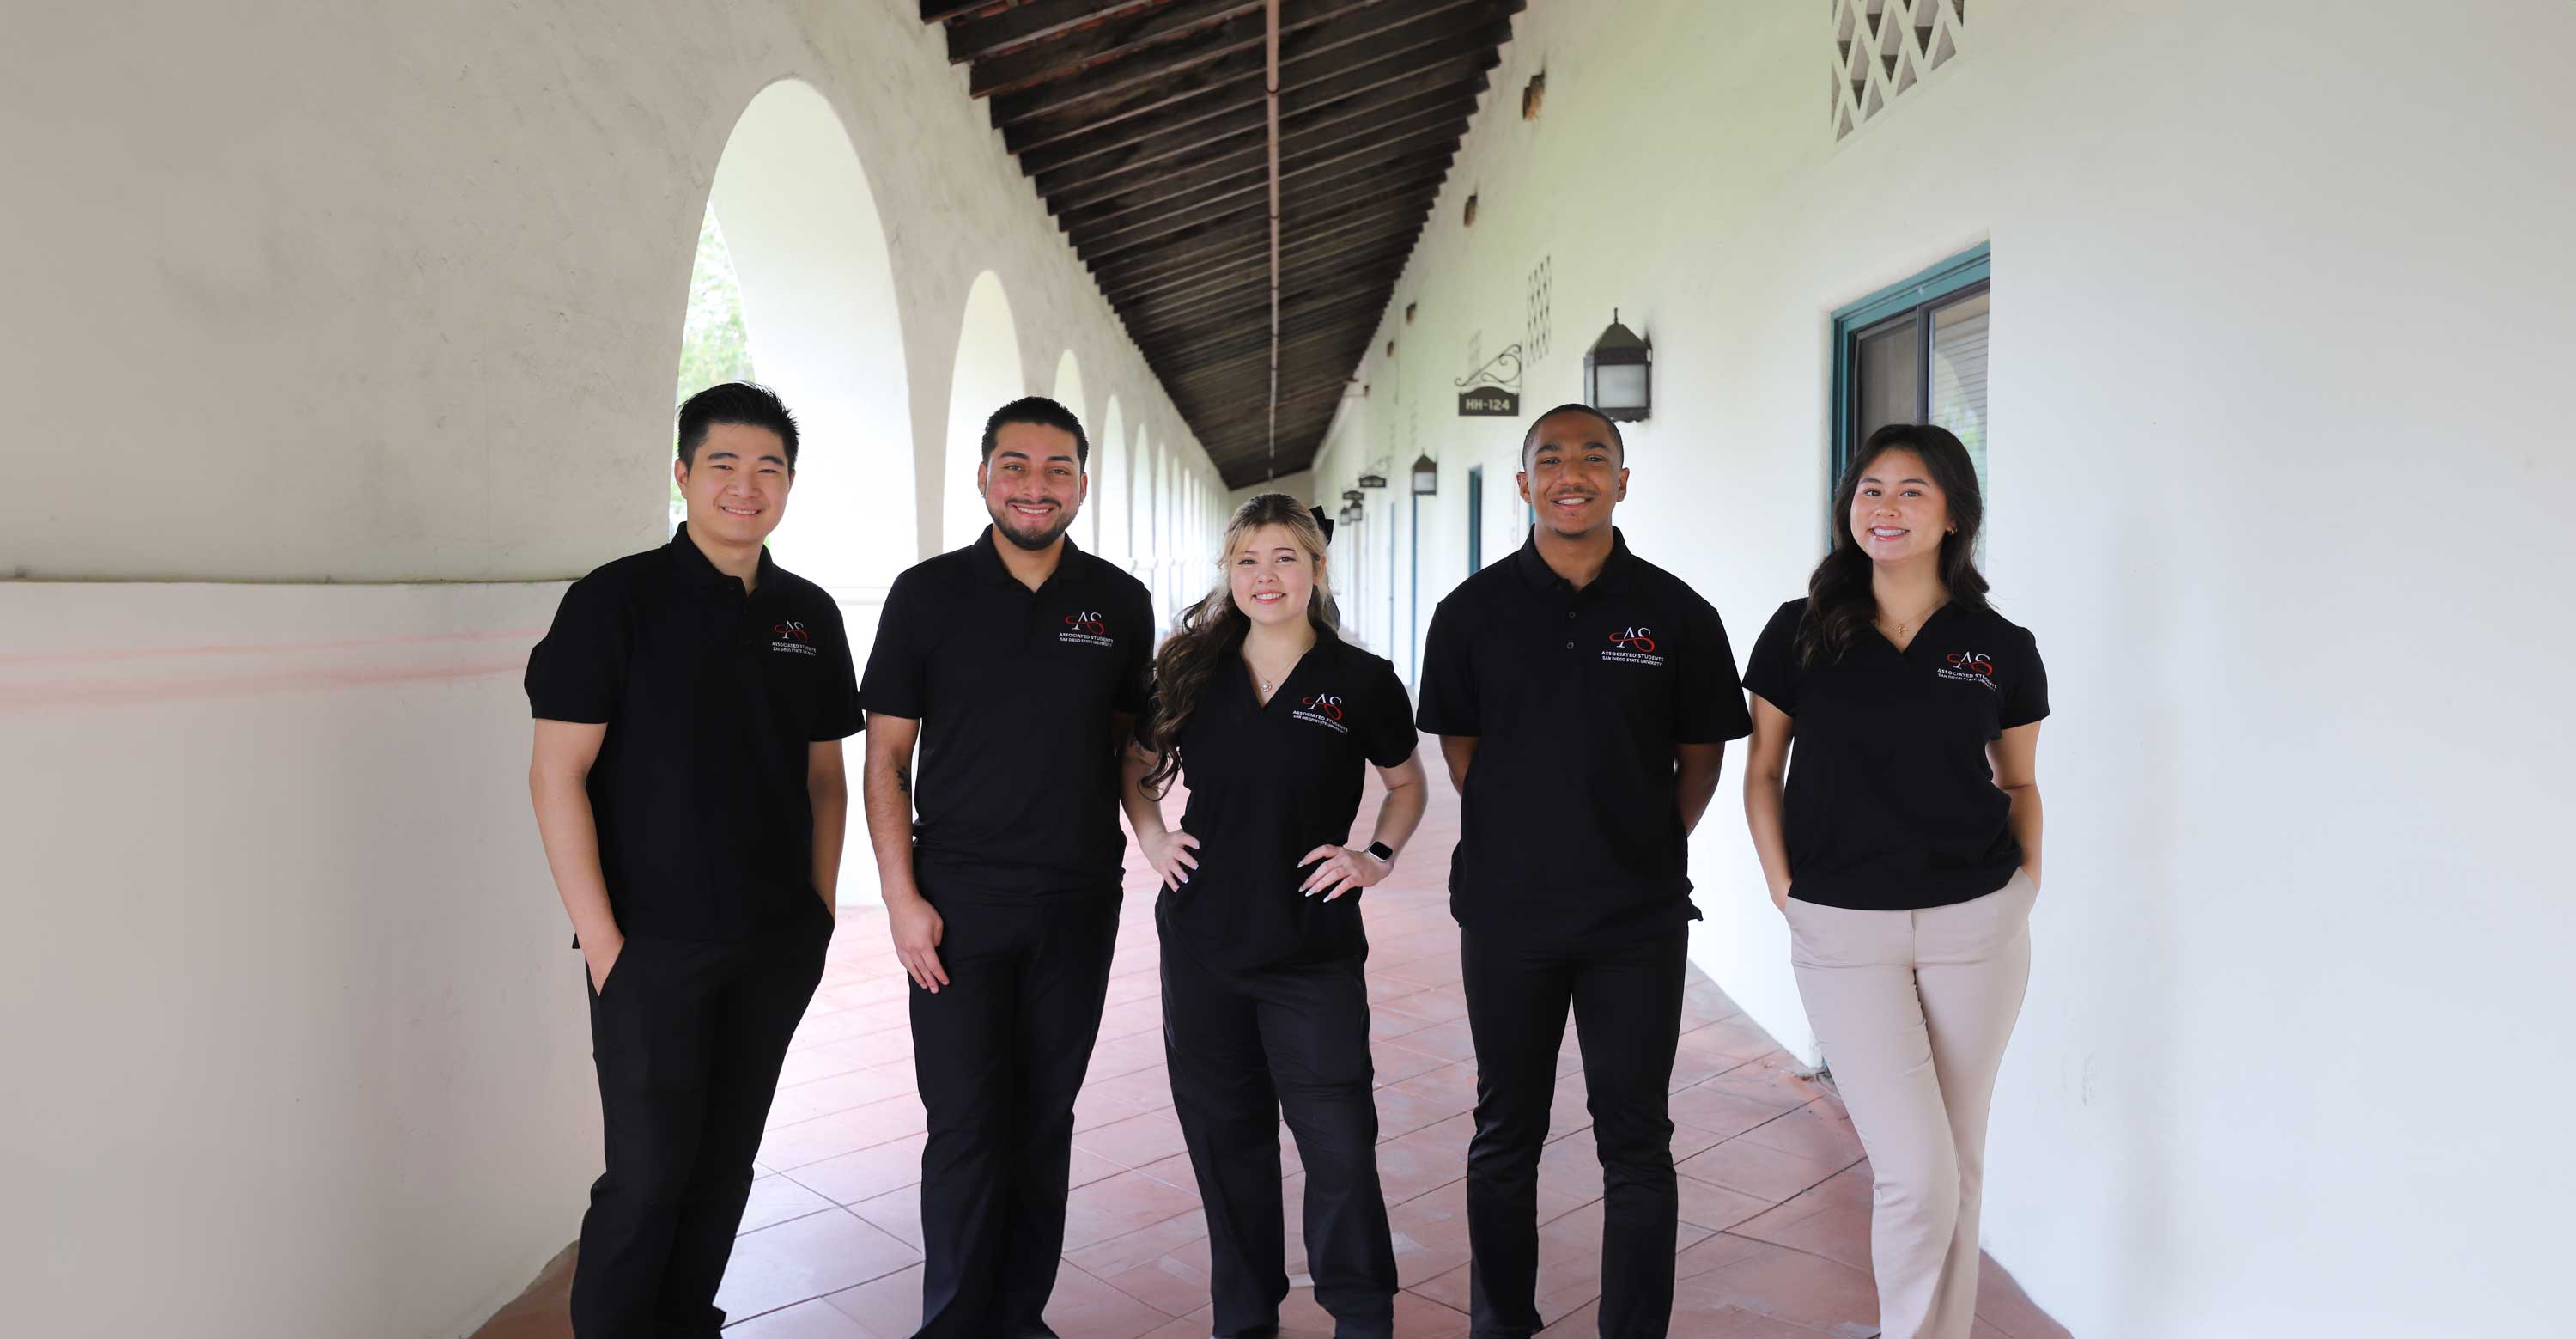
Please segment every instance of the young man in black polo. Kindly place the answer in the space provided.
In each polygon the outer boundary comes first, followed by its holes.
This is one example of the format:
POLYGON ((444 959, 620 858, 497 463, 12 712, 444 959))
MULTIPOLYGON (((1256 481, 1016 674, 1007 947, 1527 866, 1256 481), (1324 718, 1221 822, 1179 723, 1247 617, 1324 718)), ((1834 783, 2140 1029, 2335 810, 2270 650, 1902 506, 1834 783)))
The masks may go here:
POLYGON ((1141 705, 1156 631, 1148 591, 1129 574, 1076 548, 1065 536, 1087 494, 1087 440, 1076 417, 1055 401, 1033 397, 1002 406, 986 422, 975 480, 993 523, 969 545, 909 568, 890 589, 859 695, 871 721, 862 790, 895 950, 916 987, 911 1004, 918 1086, 928 1116, 921 1199, 925 1254, 923 1339, 1021 1339, 1053 1335, 1042 1319, 1062 1251, 1074 1102, 1097 1034, 1119 917, 1123 843, 1117 817, 1118 752, 1141 705))
POLYGON ((797 428, 781 401, 766 389, 735 382, 699 392, 680 408, 676 473, 689 518, 666 545, 607 564, 571 586, 525 674, 536 730, 529 782, 546 854, 585 959, 607 1162, 583 1222, 570 1314, 578 1339, 714 1339, 725 1318, 714 1299, 750 1192, 751 1169, 788 1044, 823 970, 848 807, 841 740, 861 728, 851 657, 837 605, 820 588, 777 567, 763 545, 784 514, 798 450, 797 428))
POLYGON ((1678 1204, 1666 1097, 1678 1040, 1691 905, 1685 842, 1716 789, 1725 743, 1750 731, 1734 660, 1717 612, 1679 579, 1632 555, 1611 520, 1629 477, 1616 424, 1578 403, 1543 414, 1526 434, 1520 494, 1538 513, 1530 540, 1514 555, 1471 576, 1438 605, 1425 641, 1418 725, 1438 736, 1464 811, 1450 881, 1478 1068, 1478 1096, 1468 1171, 1472 1333, 1482 1339, 1528 1336, 1538 1330, 1536 1188, 1565 1020, 1573 1011, 1606 1193, 1599 1333, 1606 1339, 1662 1337, 1670 1320, 1678 1204))

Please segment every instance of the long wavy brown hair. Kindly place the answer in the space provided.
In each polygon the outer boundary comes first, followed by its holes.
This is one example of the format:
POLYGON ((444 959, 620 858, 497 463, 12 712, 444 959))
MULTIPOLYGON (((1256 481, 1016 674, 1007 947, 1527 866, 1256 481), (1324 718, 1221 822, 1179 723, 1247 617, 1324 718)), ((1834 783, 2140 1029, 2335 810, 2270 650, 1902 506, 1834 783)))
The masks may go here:
POLYGON ((1878 428, 1853 456, 1831 498, 1833 546, 1811 574, 1808 603, 1794 642, 1802 667, 1837 661, 1872 624, 1878 613, 1872 582, 1872 562, 1852 535, 1850 515, 1859 484, 1883 453, 1895 450, 1910 450, 1922 458, 1933 483, 1942 490, 1954 529, 1941 540, 1938 557, 1941 578, 1948 592, 1948 602, 1969 609, 1986 608, 1989 585, 1974 561, 1976 539, 1982 523, 1983 502, 1972 459, 1956 435, 1936 425, 1895 423, 1878 428))
POLYGON ((1217 580, 1210 592, 1181 615, 1178 630, 1162 645, 1153 663, 1150 688, 1157 707, 1146 741, 1157 761, 1142 783, 1148 794, 1160 798, 1181 766, 1176 738, 1191 718, 1217 674, 1233 660, 1250 623, 1233 601, 1228 568, 1230 557, 1245 537, 1267 525, 1286 527, 1314 565, 1315 584, 1306 614, 1321 636, 1339 636, 1338 610, 1327 581, 1328 540, 1312 512, 1287 494, 1267 493, 1250 498, 1230 517, 1219 547, 1217 580))

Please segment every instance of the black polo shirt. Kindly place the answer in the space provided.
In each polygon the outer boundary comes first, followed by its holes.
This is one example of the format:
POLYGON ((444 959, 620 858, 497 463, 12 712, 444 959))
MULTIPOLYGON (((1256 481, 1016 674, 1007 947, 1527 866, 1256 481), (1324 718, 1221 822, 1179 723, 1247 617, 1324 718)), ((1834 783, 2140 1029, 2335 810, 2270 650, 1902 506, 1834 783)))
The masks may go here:
POLYGON ((764 549, 752 593, 711 564, 682 526, 667 545, 600 566, 567 590, 547 636, 532 650, 524 681, 534 718, 608 726, 587 782, 603 872, 617 924, 626 935, 705 941, 740 939, 804 923, 825 912, 812 881, 813 818, 807 784, 809 743, 843 738, 861 729, 851 656, 838 606, 823 589, 778 567, 764 549))
POLYGON ((1863 630, 1839 660, 1801 667, 1794 642, 1808 602, 1799 598, 1780 607, 1755 643, 1745 676, 1748 688, 1794 719, 1793 747, 1784 795, 1784 826, 1792 878, 1790 896, 1816 904, 1855 909, 1912 910, 1965 902, 2003 887, 2021 863, 2021 851, 2007 824, 2011 800, 1995 784, 1985 747, 2005 730, 2048 716, 2046 675, 2032 635, 1989 609, 1946 605, 1931 615, 1903 653, 1873 628, 1863 630))
POLYGON ((1117 815, 1118 764, 1111 716, 1142 711, 1156 627, 1149 592, 1133 576, 1065 541, 1056 570, 1033 592, 1009 574, 987 528, 974 542, 904 571, 889 593, 858 696, 865 711, 921 721, 915 803, 915 872, 926 893, 940 899, 1017 901, 1055 896, 1114 894, 1121 878, 1124 841, 1117 815))
POLYGON ((1597 947, 1676 926, 1699 915, 1688 898, 1687 837, 1678 809, 1675 745, 1723 742, 1745 736, 1750 728, 1727 635, 1715 609, 1678 578, 1632 555, 1620 534, 1599 577, 1580 591, 1554 573, 1537 551, 1534 532, 1518 553, 1469 577, 1437 606, 1423 649, 1418 722, 1424 732, 1480 738, 1465 784, 1461 833, 1450 876, 1452 914, 1468 929, 1535 942, 1597 947))
MULTIPOLYGON (((1392 768, 1414 754, 1417 742, 1409 698, 1390 661, 1361 650, 1326 631, 1263 705, 1239 656, 1242 635, 1233 637, 1200 703, 1174 740, 1188 797, 1180 827, 1199 842, 1189 883, 1161 895, 1160 923, 1183 934, 1194 951, 1217 965, 1240 968, 1323 961, 1365 952, 1357 890, 1326 902, 1297 890, 1311 867, 1294 863, 1320 845, 1351 843, 1368 764, 1392 768)), ((1139 720, 1138 739, 1148 739, 1160 697, 1139 720)))

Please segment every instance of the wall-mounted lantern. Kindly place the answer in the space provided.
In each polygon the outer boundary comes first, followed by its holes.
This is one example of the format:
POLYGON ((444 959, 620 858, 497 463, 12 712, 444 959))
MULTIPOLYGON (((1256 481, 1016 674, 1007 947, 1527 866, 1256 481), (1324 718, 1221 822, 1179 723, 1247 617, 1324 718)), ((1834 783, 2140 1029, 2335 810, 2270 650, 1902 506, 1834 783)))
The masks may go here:
POLYGON ((1412 494, 1417 497, 1435 496, 1437 492, 1438 471, 1436 462, 1425 454, 1415 462, 1412 469, 1412 494))
POLYGON ((1630 422, 1647 420, 1651 412, 1651 345, 1619 322, 1615 308, 1613 321, 1584 356, 1584 401, 1613 421, 1630 422))
POLYGON ((1350 506, 1358 506, 1364 502, 1365 496, 1358 488, 1344 490, 1342 497, 1343 501, 1350 506))

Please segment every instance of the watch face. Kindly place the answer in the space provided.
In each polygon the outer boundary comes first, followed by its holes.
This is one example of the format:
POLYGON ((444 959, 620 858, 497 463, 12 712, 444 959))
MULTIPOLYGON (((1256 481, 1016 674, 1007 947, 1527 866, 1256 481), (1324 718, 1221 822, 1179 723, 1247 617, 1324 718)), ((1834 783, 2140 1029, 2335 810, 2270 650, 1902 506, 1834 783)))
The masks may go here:
POLYGON ((1394 849, 1382 842, 1374 842, 1368 849, 1370 854, 1383 861, 1391 861, 1395 854, 1394 849))

